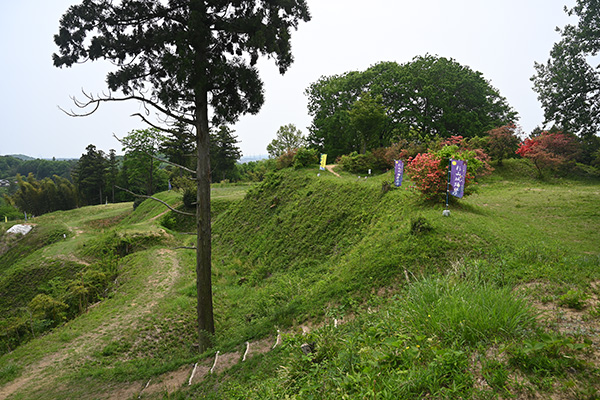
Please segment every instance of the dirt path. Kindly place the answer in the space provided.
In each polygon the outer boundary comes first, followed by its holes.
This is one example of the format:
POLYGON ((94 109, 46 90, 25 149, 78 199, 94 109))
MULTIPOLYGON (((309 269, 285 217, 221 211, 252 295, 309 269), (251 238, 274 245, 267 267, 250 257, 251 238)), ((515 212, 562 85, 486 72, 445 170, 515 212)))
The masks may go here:
MULTIPOLYGON (((172 211, 170 209, 166 209, 166 210, 159 214, 149 219, 150 221, 154 221, 172 211)), ((179 202, 174 204, 171 206, 176 209, 183 204, 183 202, 179 202)))
POLYGON ((334 170, 335 167, 337 167, 337 164, 333 164, 331 165, 326 165, 326 169, 330 172, 334 174, 335 176, 340 177, 340 175, 336 172, 334 170))
MULTIPOLYGON (((180 274, 180 266, 174 252, 170 250, 157 250, 157 267, 155 272, 146 282, 145 286, 133 303, 122 311, 108 317, 105 322, 95 327, 90 327, 89 333, 85 333, 66 344, 56 352, 48 355, 26 367, 21 376, 0 388, 0 400, 6 399, 10 396, 24 389, 28 391, 42 388, 48 385, 53 385, 62 374, 61 371, 66 370, 71 366, 91 352, 99 350, 106 342, 100 339, 108 337, 112 340, 118 340, 122 335, 123 328, 135 328, 143 315, 149 314, 158 301, 170 292, 180 274)), ((126 398, 139 392, 139 388, 131 391, 130 396, 118 398, 126 398)), ((100 312, 99 307, 93 312, 100 312)))
MULTIPOLYGON (((96 326, 91 326, 87 332, 65 344, 59 349, 26 367, 21 376, 0 388, 0 400, 4 400, 14 395, 35 396, 45 391, 52 392, 56 382, 82 360, 86 359, 87 355, 101 350, 107 341, 118 341, 123 335, 124 328, 135 329, 144 315, 149 314, 162 298, 170 293, 182 272, 175 251, 164 249, 155 252, 156 266, 154 271, 145 281, 144 287, 136 298, 132 300, 128 307, 109 316, 96 326)), ((238 351, 221 354, 200 361, 195 365, 188 365, 154 378, 147 382, 135 381, 126 383, 112 384, 102 393, 94 393, 95 399, 118 400, 171 393, 181 388, 201 381, 211 373, 222 373, 237 364, 256 356, 271 351, 280 340, 276 336, 244 344, 238 351)), ((91 312, 101 312, 102 304, 91 312)), ((302 327, 304 332, 310 331, 312 327, 302 327)))

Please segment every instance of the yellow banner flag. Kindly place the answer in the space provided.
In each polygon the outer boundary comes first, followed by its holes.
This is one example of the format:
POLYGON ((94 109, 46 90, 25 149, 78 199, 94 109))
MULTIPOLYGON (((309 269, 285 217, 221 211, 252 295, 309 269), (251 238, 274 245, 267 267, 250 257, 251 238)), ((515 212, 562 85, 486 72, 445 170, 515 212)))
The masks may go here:
POLYGON ((325 170, 327 155, 328 154, 323 154, 321 155, 320 166, 320 170, 325 170))

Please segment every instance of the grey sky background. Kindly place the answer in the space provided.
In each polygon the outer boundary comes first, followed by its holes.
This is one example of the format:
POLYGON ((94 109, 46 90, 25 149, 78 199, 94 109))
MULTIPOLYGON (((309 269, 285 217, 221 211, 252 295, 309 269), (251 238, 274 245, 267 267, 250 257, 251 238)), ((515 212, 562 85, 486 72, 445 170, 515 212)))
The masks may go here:
MULTIPOLYGON (((554 28, 572 22, 563 11, 564 6, 573 6, 574 0, 412 0, 308 0, 313 20, 301 25, 292 36, 294 63, 283 77, 279 74, 272 60, 261 59, 258 66, 265 85, 266 102, 259 114, 243 116, 234 127, 244 156, 266 154, 266 146, 274 138, 279 127, 292 122, 307 135, 311 119, 307 113, 305 89, 321 77, 365 68, 382 61, 408 62, 415 56, 429 54, 451 58, 483 74, 520 115, 519 123, 527 134, 543 122, 543 113, 529 78, 534 74, 534 61, 546 62, 553 43, 560 37, 554 28)), ((80 91, 97 94, 105 90, 105 76, 112 66, 108 63, 87 63, 60 70, 53 66, 51 56, 56 50, 53 40, 61 16, 76 0, 4 0, 0 20, 0 76, 1 82, 0 111, 3 117, 0 126, 0 155, 23 154, 41 158, 79 158, 89 143, 106 152, 114 148, 121 155, 121 146, 111 135, 123 137, 132 130, 146 127, 142 121, 130 115, 141 110, 137 103, 104 104, 93 116, 72 119, 57 108, 74 109, 70 96, 82 97, 80 91)))

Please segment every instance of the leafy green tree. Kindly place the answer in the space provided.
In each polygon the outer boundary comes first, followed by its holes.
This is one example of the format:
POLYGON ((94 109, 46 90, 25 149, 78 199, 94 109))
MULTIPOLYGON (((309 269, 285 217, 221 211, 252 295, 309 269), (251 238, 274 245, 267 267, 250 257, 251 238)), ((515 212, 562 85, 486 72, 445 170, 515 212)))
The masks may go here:
POLYGON ((24 162, 17 158, 10 156, 0 156, 0 178, 5 178, 12 177, 16 176, 17 172, 17 168, 24 162))
POLYGON ((106 184, 108 162, 103 151, 97 150, 95 145, 90 144, 86 148, 86 153, 82 154, 73 172, 73 180, 78 190, 82 204, 89 205, 101 204, 104 199, 104 191, 106 184))
POLYGON ((535 63, 536 74, 531 78, 543 108, 546 123, 553 122, 570 132, 577 134, 581 137, 592 136, 596 135, 600 128, 600 116, 597 111, 600 104, 600 72, 597 67, 592 66, 590 56, 595 56, 600 50, 600 25, 597 20, 600 13, 600 2, 593 0, 577 0, 575 6, 570 9, 565 9, 568 15, 579 17, 577 25, 568 25, 560 31, 561 35, 561 40, 554 44, 546 63, 535 63))
POLYGON ((37 180, 31 172, 25 180, 21 175, 17 175, 18 189, 13 195, 8 197, 9 202, 23 212, 26 212, 31 215, 40 215, 59 210, 68 210, 77 207, 77 192, 74 185, 66 179, 55 175, 53 178, 45 178, 41 180, 37 180))
POLYGON ((237 145, 237 137, 233 135, 234 131, 226 126, 221 126, 216 133, 211 133, 210 149, 212 182, 218 182, 225 179, 232 179, 236 170, 235 166, 237 162, 243 154, 237 145))
POLYGON ((276 138, 269 143, 267 147, 267 151, 270 157, 276 158, 287 152, 297 149, 305 145, 306 140, 301 131, 295 125, 290 123, 279 128, 276 134, 276 138))
POLYGON ((447 138, 457 134, 466 137, 478 136, 491 129, 515 121, 517 114, 500 94, 480 73, 451 59, 428 55, 421 57, 417 57, 405 65, 407 72, 403 77, 407 82, 401 82, 397 112, 399 116, 399 122, 408 128, 413 127, 425 137, 439 136, 447 138))
POLYGON ((349 112, 362 103, 358 102, 364 92, 369 92, 372 100, 379 102, 385 111, 385 117, 378 122, 378 128, 372 144, 367 143, 367 150, 376 147, 385 147, 400 139, 427 141, 436 136, 447 137, 460 134, 465 137, 481 135, 487 131, 515 120, 516 114, 501 95, 481 74, 451 59, 427 55, 403 64, 388 62, 377 64, 362 72, 356 71, 330 77, 322 77, 305 91, 309 99, 309 114, 313 117, 309 137, 310 145, 335 157, 355 151, 362 151, 363 139, 356 125, 352 123, 349 112))
POLYGON ((164 137, 158 128, 150 128, 144 129, 134 130, 121 140, 126 157, 124 162, 128 164, 128 176, 129 190, 135 191, 143 188, 148 196, 154 194, 157 180, 162 174, 164 182, 164 174, 159 171, 160 162, 157 158, 160 145, 164 141, 164 137))
POLYGON ((304 91, 308 98, 308 112, 313 118, 307 139, 308 145, 322 152, 327 152, 328 156, 333 159, 353 151, 360 151, 360 142, 352 125, 348 112, 361 95, 365 85, 362 73, 354 71, 339 75, 335 75, 327 77, 322 77, 316 82, 312 84, 304 91))
POLYGON ((382 100, 381 94, 375 98, 367 91, 354 103, 349 111, 350 122, 358 135, 361 148, 360 154, 365 154, 368 146, 371 149, 386 144, 382 142, 382 135, 387 117, 385 107, 381 104, 382 100))
MULTIPOLYGON (((242 0, 231 2, 216 0, 172 0, 167 2, 160 0, 134 0, 119 2, 107 0, 84 0, 81 4, 71 6, 61 19, 59 33, 54 37, 60 51, 53 56, 55 67, 68 67, 81 62, 107 59, 117 67, 106 76, 110 94, 101 98, 89 96, 77 105, 92 112, 104 101, 137 100, 148 110, 157 111, 160 115, 159 121, 170 123, 177 121, 194 127, 197 161, 195 176, 198 184, 196 214, 198 231, 196 275, 197 279, 199 344, 201 352, 208 348, 214 328, 212 301, 211 267, 210 174, 209 139, 209 106, 213 126, 235 122, 241 114, 257 113, 264 101, 263 86, 255 66, 259 56, 265 55, 273 58, 281 73, 285 72, 293 61, 291 50, 291 29, 295 29, 300 21, 308 21, 310 17, 305 0, 242 0)), ((151 125, 146 112, 137 115, 151 125)))
POLYGON ((37 180, 38 179, 49 178, 56 175, 69 179, 71 175, 72 171, 76 164, 76 161, 68 160, 70 161, 63 161, 38 159, 23 161, 18 167, 15 174, 18 173, 26 177, 29 173, 33 173, 37 180))
MULTIPOLYGON (((178 165, 183 166, 191 169, 195 163, 195 152, 196 152, 194 136, 188 125, 181 122, 177 122, 175 127, 166 132, 166 134, 160 146, 160 153, 166 156, 169 161, 178 165)), ((178 169, 171 175, 172 179, 176 176, 182 177, 184 173, 183 169, 178 169)))

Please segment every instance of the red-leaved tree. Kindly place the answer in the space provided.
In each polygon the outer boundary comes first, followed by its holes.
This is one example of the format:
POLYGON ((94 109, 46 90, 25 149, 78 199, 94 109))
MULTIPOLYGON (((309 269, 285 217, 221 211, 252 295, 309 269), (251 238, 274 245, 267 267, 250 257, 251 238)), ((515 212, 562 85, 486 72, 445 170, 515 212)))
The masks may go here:
POLYGON ((519 148, 520 140, 518 136, 522 132, 519 126, 512 123, 491 130, 487 132, 488 136, 488 153, 493 159, 498 161, 498 165, 502 165, 502 161, 514 155, 515 151, 519 148))
POLYGON ((525 139, 519 148, 516 153, 525 158, 531 159, 537 169, 541 177, 545 169, 556 170, 566 167, 573 163, 579 149, 576 140, 571 136, 560 133, 551 133, 544 131, 538 136, 525 139))

